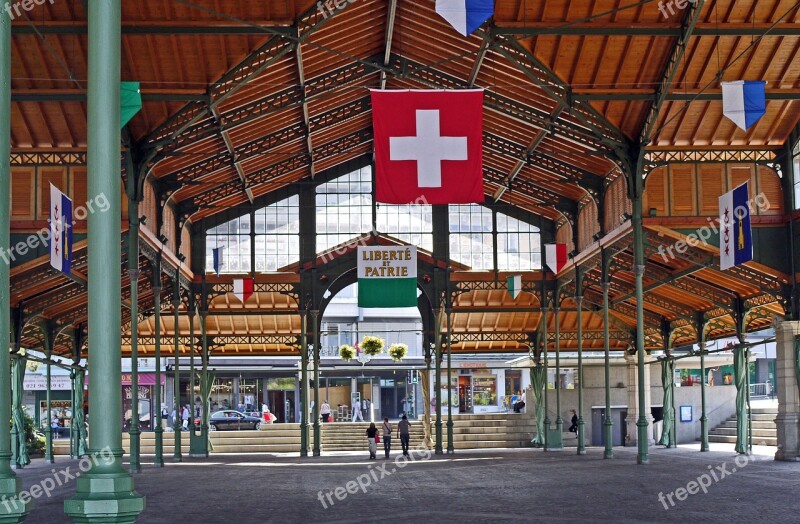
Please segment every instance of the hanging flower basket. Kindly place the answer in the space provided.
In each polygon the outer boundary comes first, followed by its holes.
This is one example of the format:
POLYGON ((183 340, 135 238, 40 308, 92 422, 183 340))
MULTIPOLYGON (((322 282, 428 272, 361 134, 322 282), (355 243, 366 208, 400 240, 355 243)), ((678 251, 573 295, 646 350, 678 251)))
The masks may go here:
POLYGON ((370 356, 376 356, 382 353, 385 344, 384 340, 378 337, 370 336, 365 336, 361 342, 360 347, 364 352, 366 354, 370 356))
POLYGON ((345 361, 349 361, 355 357, 355 350, 351 345, 344 344, 339 347, 339 356, 345 361))
POLYGON ((393 344, 388 348, 388 353, 394 361, 398 362, 402 360, 407 355, 408 351, 408 347, 406 344, 398 343, 397 344, 393 344))

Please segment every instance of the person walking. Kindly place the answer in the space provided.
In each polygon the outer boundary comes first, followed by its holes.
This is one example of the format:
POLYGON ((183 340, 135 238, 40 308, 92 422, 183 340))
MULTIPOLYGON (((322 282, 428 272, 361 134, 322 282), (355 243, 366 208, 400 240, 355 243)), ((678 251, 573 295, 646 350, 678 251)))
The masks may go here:
POLYGON ((376 459, 378 436, 378 431, 374 422, 369 425, 366 431, 366 435, 368 439, 368 446, 370 455, 369 459, 376 459))
POLYGON ((383 438, 384 444, 385 458, 388 459, 390 454, 391 446, 391 442, 393 429, 389 421, 388 417, 384 417, 383 426, 383 438))
POLYGON ((570 432, 577 433, 578 429, 578 417, 576 411, 577 410, 572 409, 571 411, 572 415, 571 420, 571 425, 568 430, 570 432))
POLYGON ((322 422, 329 422, 331 412, 331 408, 327 400, 326 400, 321 404, 320 409, 320 414, 322 418, 322 422))
POLYGON ((183 407, 181 415, 182 423, 182 428, 183 430, 187 430, 189 425, 189 421, 190 415, 189 405, 187 403, 187 405, 183 407))
POLYGON ((361 411, 361 402, 355 399, 352 406, 352 422, 356 422, 359 421, 363 422, 364 420, 361 411))
POLYGON ((398 424, 398 437, 401 443, 402 451, 403 456, 409 456, 410 428, 410 424, 406 415, 403 415, 401 420, 398 424))

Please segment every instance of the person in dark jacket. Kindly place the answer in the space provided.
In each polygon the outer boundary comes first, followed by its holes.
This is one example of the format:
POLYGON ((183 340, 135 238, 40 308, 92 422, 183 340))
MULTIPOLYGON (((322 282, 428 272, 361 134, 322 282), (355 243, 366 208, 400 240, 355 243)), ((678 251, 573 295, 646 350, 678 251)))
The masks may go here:
POLYGON ((571 420, 571 425, 568 430, 570 432, 577 433, 578 429, 578 417, 576 412, 573 408, 571 411, 572 415, 571 420))
POLYGON ((368 443, 370 456, 369 459, 376 459, 377 446, 376 437, 378 435, 378 431, 376 427, 374 422, 369 425, 366 431, 366 435, 368 439, 368 443))

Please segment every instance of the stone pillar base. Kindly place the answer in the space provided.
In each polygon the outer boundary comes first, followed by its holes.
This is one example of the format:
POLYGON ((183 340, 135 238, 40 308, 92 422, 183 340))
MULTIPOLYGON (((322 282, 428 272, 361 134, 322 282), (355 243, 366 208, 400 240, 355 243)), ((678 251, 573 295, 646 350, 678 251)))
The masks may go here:
POLYGON ((799 461, 798 452, 800 452, 800 414, 796 413, 782 413, 777 415, 775 420, 777 428, 779 447, 775 455, 775 460, 786 461, 799 461))
POLYGON ((65 500, 64 505, 64 511, 76 523, 107 523, 132 524, 145 507, 145 498, 134 491, 133 480, 131 476, 124 473, 108 474, 94 474, 88 473, 77 480, 77 494, 65 500))
POLYGON ((4 524, 9 523, 16 523, 23 522, 26 516, 33 508, 33 502, 29 496, 24 502, 17 497, 23 486, 22 480, 19 477, 8 477, 0 478, 0 494, 2 494, 2 503, 0 503, 0 523, 4 524))

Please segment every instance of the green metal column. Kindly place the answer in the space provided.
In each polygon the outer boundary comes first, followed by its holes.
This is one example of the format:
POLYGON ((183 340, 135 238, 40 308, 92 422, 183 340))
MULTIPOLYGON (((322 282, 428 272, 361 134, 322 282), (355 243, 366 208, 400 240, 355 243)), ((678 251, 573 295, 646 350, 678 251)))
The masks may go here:
POLYGON ((308 417, 309 413, 308 392, 308 352, 307 329, 307 311, 301 309, 300 313, 301 317, 301 382, 300 386, 301 430, 301 442, 300 457, 308 457, 308 417))
POLYGON ((166 403, 162 402, 161 367, 161 289, 160 260, 156 264, 153 289, 154 299, 154 316, 155 346, 154 351, 155 383, 154 406, 158 413, 157 422, 154 429, 155 437, 155 451, 154 466, 159 467, 164 467, 163 448, 163 431, 162 406, 166 408, 166 403))
POLYGON ((584 427, 585 423, 583 417, 583 356, 582 323, 582 308, 583 296, 579 294, 575 298, 577 310, 577 327, 578 349, 578 404, 577 455, 586 455, 586 450, 584 440, 584 427))
POLYGON ((611 411, 610 388, 610 343, 609 320, 609 287, 606 263, 604 259, 603 264, 603 282, 601 283, 603 296, 603 319, 604 341, 604 365, 605 387, 605 410, 604 431, 605 448, 604 451, 604 458, 609 459, 613 458, 613 420, 611 411))
POLYGON ((554 308, 555 334, 556 371, 555 383, 556 395, 556 429, 559 436, 559 444, 561 444, 561 439, 563 436, 563 419, 561 413, 561 403, 560 394, 561 388, 560 365, 560 304, 557 303, 554 308))
POLYGON ((447 333, 447 380, 448 384, 447 437, 447 454, 454 454, 453 430, 452 407, 452 372, 451 355, 452 333, 452 309, 446 309, 447 333))
POLYGON ((121 297, 120 278, 121 252, 120 239, 121 223, 120 194, 120 82, 121 2, 114 0, 92 0, 88 5, 88 136, 87 147, 88 169, 88 194, 90 198, 104 197, 109 203, 108 211, 91 213, 88 217, 88 320, 91 357, 88 362, 90 376, 89 399, 91 418, 90 455, 102 457, 76 480, 76 495, 64 501, 65 512, 76 522, 101 522, 132 523, 145 507, 145 499, 134 491, 133 478, 122 468, 121 355, 121 297))
MULTIPOLYGON (((130 473, 141 473, 140 456, 140 435, 138 391, 138 281, 140 276, 139 263, 139 246, 138 242, 139 228, 139 203, 135 196, 135 178, 132 168, 126 180, 128 198, 128 220, 129 224, 128 239, 128 273, 130 281, 131 343, 131 381, 132 405, 131 424, 129 428, 130 456, 130 473)), ((127 165, 131 167, 133 163, 129 161, 127 165)), ((131 158, 129 151, 127 157, 131 158)))
POLYGON ((441 414, 442 416, 441 401, 441 340, 442 336, 441 331, 440 317, 441 309, 434 309, 435 325, 435 349, 434 353, 436 378, 435 383, 436 412, 435 417, 435 432, 436 440, 434 450, 434 454, 443 454, 442 439, 443 436, 441 414))
POLYGON ((544 365, 544 377, 545 381, 544 394, 544 423, 545 427, 544 432, 544 450, 548 451, 551 445, 550 438, 550 427, 551 421, 549 417, 548 393, 549 385, 548 350, 548 331, 547 306, 546 289, 543 293, 542 322, 544 365))
POLYGON ((645 395, 649 395, 650 391, 645 391, 645 375, 646 371, 645 358, 644 312, 643 287, 643 278, 645 270, 644 249, 644 234, 642 224, 642 182, 641 177, 638 173, 633 176, 637 180, 633 204, 633 214, 634 265, 633 270, 635 277, 636 307, 637 316, 636 321, 636 351, 637 355, 638 395, 637 446, 638 444, 637 464, 649 464, 649 451, 648 424, 645 411, 646 407, 645 395))
MULTIPOLYGON (((0 250, 5 253, 10 251, 10 161, 11 97, 11 30, 10 11, 0 10, 0 195, 4 195, 0 200, 0 250)), ((11 468, 11 427, 7 422, 11 420, 11 390, 10 355, 8 350, 4 349, 0 354, 0 395, 0 421, 6 421, 0 425, 0 498, 9 504, 0 504, 0 523, 21 522, 32 507, 32 502, 22 502, 17 498, 22 486, 22 480, 15 475, 11 468)), ((3 263, 0 267, 0 333, 0 348, 10 348, 11 325, 10 320, 10 267, 3 263)))
POLYGON ((45 337, 47 346, 44 353, 47 360, 46 371, 46 392, 47 414, 47 426, 45 429, 45 446, 44 463, 54 463, 52 435, 52 405, 51 393, 52 387, 51 366, 51 361, 54 337, 52 332, 45 337))
MULTIPOLYGON (((207 321, 208 311, 204 308, 200 313, 202 345, 202 366, 201 397, 202 403, 201 430, 201 442, 199 450, 205 458, 209 456, 209 429, 208 425, 209 411, 209 401, 212 384, 208 370, 209 354, 207 330, 207 321)), ((203 287, 205 297, 205 286, 203 287)), ((206 303, 204 298, 204 304, 206 303)))
POLYGON ((205 453, 201 446, 201 436, 197 431, 198 427, 194 424, 197 417, 195 411, 197 403, 195 392, 195 385, 197 381, 197 377, 195 371, 195 355, 196 349, 195 328, 194 324, 197 317, 197 309, 196 304, 191 306, 189 311, 190 333, 190 342, 189 351, 190 355, 189 390, 190 417, 189 428, 189 433, 190 439, 189 444, 190 448, 189 451, 190 457, 206 457, 205 453))
MULTIPOLYGON (((698 317, 696 323, 696 327, 698 343, 700 354, 701 378, 701 415, 700 419, 701 427, 701 452, 707 452, 710 450, 708 436, 708 425, 706 395, 706 375, 705 356, 706 352, 705 347, 705 325, 703 313, 698 313, 698 317)), ((673 423, 677 426, 677 420, 673 423)))
POLYGON ((313 447, 313 456, 321 456, 321 438, 320 415, 320 407, 319 384, 320 374, 319 370, 320 362, 319 331, 319 310, 311 310, 312 329, 313 353, 313 367, 314 385, 313 434, 314 438, 313 447))
POLYGON ((182 462, 182 452, 181 448, 182 440, 182 417, 180 379, 180 341, 179 337, 180 333, 179 317, 181 301, 180 296, 180 289, 179 276, 176 269, 175 285, 173 298, 174 344, 174 370, 173 391, 175 416, 173 421, 174 439, 174 443, 173 462, 182 462))

